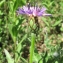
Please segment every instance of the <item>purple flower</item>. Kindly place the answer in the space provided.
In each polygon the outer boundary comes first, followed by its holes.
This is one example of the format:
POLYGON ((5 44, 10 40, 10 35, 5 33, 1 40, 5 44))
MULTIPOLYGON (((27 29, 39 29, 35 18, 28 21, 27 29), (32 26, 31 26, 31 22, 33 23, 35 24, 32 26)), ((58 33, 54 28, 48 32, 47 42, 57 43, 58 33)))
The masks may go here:
POLYGON ((50 16, 52 14, 47 14, 46 11, 47 9, 44 7, 43 6, 41 10, 39 7, 33 7, 27 6, 23 6, 23 7, 18 9, 17 12, 19 14, 25 14, 29 16, 35 16, 33 17, 40 16, 50 16))

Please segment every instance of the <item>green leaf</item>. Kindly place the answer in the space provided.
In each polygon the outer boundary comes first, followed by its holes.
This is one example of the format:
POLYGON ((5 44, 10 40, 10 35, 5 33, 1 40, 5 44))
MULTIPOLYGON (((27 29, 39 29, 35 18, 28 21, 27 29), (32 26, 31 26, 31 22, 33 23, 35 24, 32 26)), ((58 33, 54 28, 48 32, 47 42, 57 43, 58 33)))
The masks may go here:
POLYGON ((42 19, 47 26, 49 26, 49 24, 43 16, 42 19))
POLYGON ((1 2, 0 0, 0 6, 2 6, 5 1, 6 0, 2 0, 1 2))
POLYGON ((18 42, 16 53, 16 59, 18 63, 18 59, 19 60, 21 56, 20 57, 20 52, 22 48, 22 47, 21 43, 27 38, 27 34, 25 34, 19 43, 18 42))
POLYGON ((8 4, 10 12, 13 12, 13 8, 14 4, 12 1, 9 1, 8 4))
POLYGON ((58 63, 58 61, 55 61, 55 63, 58 63))
POLYGON ((4 50, 8 63, 14 63, 14 59, 12 59, 11 55, 9 53, 5 48, 4 50))
POLYGON ((21 43, 27 38, 27 34, 26 33, 18 44, 17 47, 17 52, 19 53, 22 47, 21 48, 21 43))
POLYGON ((14 11, 19 7, 25 4, 26 2, 26 0, 16 0, 14 4, 14 8, 13 6, 14 11))
POLYGON ((3 13, 0 9, 0 15, 3 15, 3 13))
POLYGON ((18 33, 14 31, 16 31, 14 28, 13 24, 8 24, 8 29, 11 36, 14 42, 16 41, 16 33, 18 33), (14 30, 13 31, 13 29, 14 29, 14 30))
POLYGON ((30 26, 33 27, 34 23, 33 24, 33 20, 30 20, 30 26))
POLYGON ((62 20, 58 20, 60 21, 56 21, 55 24, 51 25, 54 26, 55 26, 61 23, 62 20))
POLYGON ((40 63, 40 58, 42 61, 41 57, 42 56, 36 53, 34 53, 33 60, 34 62, 38 63, 38 60, 40 63))
POLYGON ((60 29, 63 33, 63 27, 62 27, 60 29))

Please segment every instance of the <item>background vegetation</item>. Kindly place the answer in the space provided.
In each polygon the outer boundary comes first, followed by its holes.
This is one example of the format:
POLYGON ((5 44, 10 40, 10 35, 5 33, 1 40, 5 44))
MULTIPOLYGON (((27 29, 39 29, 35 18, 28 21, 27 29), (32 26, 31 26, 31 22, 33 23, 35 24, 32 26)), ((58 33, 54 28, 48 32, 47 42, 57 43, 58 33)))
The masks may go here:
POLYGON ((59 62, 63 63, 63 0, 28 0, 30 1, 26 0, 0 0, 0 63, 61 63, 59 62), (53 15, 49 17, 48 16, 46 17, 38 17, 39 21, 40 28, 38 29, 40 30, 33 30, 33 20, 29 17, 25 15, 20 15, 18 16, 16 12, 18 8, 24 6, 25 4, 26 6, 29 1, 32 6, 33 6, 37 3, 40 7, 45 6, 47 9, 47 13, 49 13, 53 15))

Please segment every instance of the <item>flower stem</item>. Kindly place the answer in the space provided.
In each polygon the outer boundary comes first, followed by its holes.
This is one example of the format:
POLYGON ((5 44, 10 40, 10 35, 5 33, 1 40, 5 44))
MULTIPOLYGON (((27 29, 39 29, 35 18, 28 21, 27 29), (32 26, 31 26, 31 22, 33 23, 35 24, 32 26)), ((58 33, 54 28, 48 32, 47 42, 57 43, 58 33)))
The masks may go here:
POLYGON ((29 63, 33 63, 33 56, 35 43, 35 34, 33 32, 31 35, 31 41, 30 52, 30 58, 29 63))

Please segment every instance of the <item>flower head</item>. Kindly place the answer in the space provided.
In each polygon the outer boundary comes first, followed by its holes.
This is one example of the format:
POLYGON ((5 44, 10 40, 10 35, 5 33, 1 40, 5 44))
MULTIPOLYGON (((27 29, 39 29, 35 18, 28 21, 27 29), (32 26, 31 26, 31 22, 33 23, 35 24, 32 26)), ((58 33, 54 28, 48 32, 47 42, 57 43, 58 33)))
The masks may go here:
POLYGON ((52 14, 47 14, 46 11, 47 9, 44 7, 40 8, 36 6, 34 7, 27 6, 23 6, 23 7, 18 9, 17 12, 19 14, 25 14, 29 16, 31 15, 35 17, 38 16, 48 16, 52 14))

